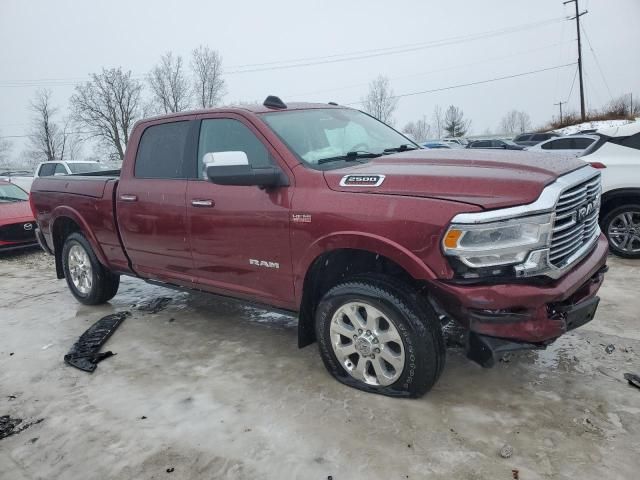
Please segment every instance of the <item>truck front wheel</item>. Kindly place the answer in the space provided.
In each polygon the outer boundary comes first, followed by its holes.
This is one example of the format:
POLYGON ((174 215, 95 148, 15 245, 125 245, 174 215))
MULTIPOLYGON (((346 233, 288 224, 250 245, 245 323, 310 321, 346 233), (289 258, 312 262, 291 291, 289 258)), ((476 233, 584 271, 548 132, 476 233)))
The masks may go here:
POLYGON ((99 262, 86 238, 80 233, 75 232, 67 237, 64 244, 62 254, 63 267, 66 281, 71 292, 78 301, 86 305, 96 305, 104 303, 114 297, 118 290, 120 277, 107 269, 99 262))
POLYGON ((390 396, 419 397, 426 393, 436 382, 443 368, 446 352, 441 328, 435 313, 427 302, 409 286, 387 277, 363 276, 338 285, 327 292, 320 302, 316 311, 316 333, 322 358, 327 369, 336 379, 345 384, 366 391, 390 396))

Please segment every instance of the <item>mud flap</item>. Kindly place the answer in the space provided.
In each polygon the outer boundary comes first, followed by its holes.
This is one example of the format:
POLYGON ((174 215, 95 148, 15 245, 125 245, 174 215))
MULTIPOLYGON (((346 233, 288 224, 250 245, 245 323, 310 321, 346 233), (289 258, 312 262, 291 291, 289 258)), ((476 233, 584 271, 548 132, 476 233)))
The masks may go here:
POLYGON ((99 362, 113 355, 110 351, 101 353, 99 351, 102 346, 130 313, 128 311, 108 315, 102 318, 95 323, 79 337, 68 353, 64 356, 64 360, 67 364, 87 372, 93 372, 99 362))

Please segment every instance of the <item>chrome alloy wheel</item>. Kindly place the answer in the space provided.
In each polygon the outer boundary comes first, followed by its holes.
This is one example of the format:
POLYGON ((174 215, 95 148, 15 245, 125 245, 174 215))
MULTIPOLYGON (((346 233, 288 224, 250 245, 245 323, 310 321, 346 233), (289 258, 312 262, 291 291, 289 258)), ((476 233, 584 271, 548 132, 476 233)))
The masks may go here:
POLYGON ((68 268, 73 285, 81 294, 86 295, 90 293, 93 279, 91 262, 87 253, 81 246, 76 244, 69 249, 67 260, 68 268))
POLYGON ((357 301, 344 304, 333 315, 330 326, 331 345, 338 360, 352 377, 369 385, 380 386, 390 385, 397 381, 403 372, 405 360, 405 351, 402 339, 397 329, 389 318, 378 309, 366 303, 357 301))
POLYGON ((636 253, 640 252, 640 213, 632 211, 627 211, 616 216, 609 224, 607 235, 613 246, 622 251, 628 253, 636 253))

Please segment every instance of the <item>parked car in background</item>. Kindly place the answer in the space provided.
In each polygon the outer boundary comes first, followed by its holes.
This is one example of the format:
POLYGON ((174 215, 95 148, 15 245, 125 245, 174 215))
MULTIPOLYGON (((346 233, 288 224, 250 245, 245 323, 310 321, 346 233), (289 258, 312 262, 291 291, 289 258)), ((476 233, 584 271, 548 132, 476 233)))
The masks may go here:
POLYGON ((465 138, 459 137, 447 137, 440 140, 445 143, 446 143, 459 145, 463 147, 465 147, 468 143, 468 142, 465 138))
POLYGON ((591 145, 580 158, 588 162, 594 167, 600 169, 602 181, 602 190, 600 220, 600 227, 609 240, 611 252, 619 256, 629 258, 640 258, 640 122, 637 121, 626 125, 597 130, 598 140, 591 145))
POLYGON ((34 178, 32 172, 25 170, 5 170, 0 172, 0 180, 4 180, 19 186, 19 187, 28 192, 29 192, 34 178))
POLYGON ((478 140, 470 142, 465 148, 478 149, 493 149, 516 150, 524 150, 525 146, 518 145, 513 142, 509 140, 493 139, 486 140, 478 140))
POLYGON ((564 154, 577 156, 581 154, 592 144, 597 141, 599 137, 592 135, 573 135, 569 136, 557 137, 542 142, 536 145, 527 148, 527 150, 536 152, 564 154))
POLYGON ((29 204, 29 194, 24 190, 14 184, 0 179, 0 252, 37 245, 37 241, 35 236, 36 224, 34 217, 29 204))
POLYGON ((92 172, 106 171, 111 169, 109 166, 103 163, 92 161, 49 161, 40 163, 36 168, 34 177, 36 178, 40 177, 62 175, 91 173, 92 172))
POLYGON ((549 132, 545 133, 524 133, 519 135, 514 138, 513 142, 519 145, 528 146, 532 146, 555 137, 561 136, 560 134, 553 132, 549 132))
MULTIPOLYGON (((452 143, 448 143, 441 141, 428 141, 423 143, 422 142, 422 146, 429 149, 448 149, 455 148, 452 143)), ((459 145, 457 148, 461 148, 459 145)))

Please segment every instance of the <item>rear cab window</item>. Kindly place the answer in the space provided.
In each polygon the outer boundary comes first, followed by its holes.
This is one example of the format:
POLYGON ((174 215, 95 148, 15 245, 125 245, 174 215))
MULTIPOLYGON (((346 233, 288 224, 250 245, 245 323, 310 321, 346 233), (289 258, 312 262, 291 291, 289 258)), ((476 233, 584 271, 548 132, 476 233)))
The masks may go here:
POLYGON ((185 179, 185 152, 187 148, 190 127, 192 122, 188 121, 180 121, 176 122, 164 123, 150 126, 145 129, 140 140, 136 157, 134 169, 135 178, 176 179, 185 179))
POLYGON ((53 162, 49 163, 45 163, 40 166, 39 173, 38 175, 42 177, 47 176, 52 176, 54 173, 57 164, 53 162))

